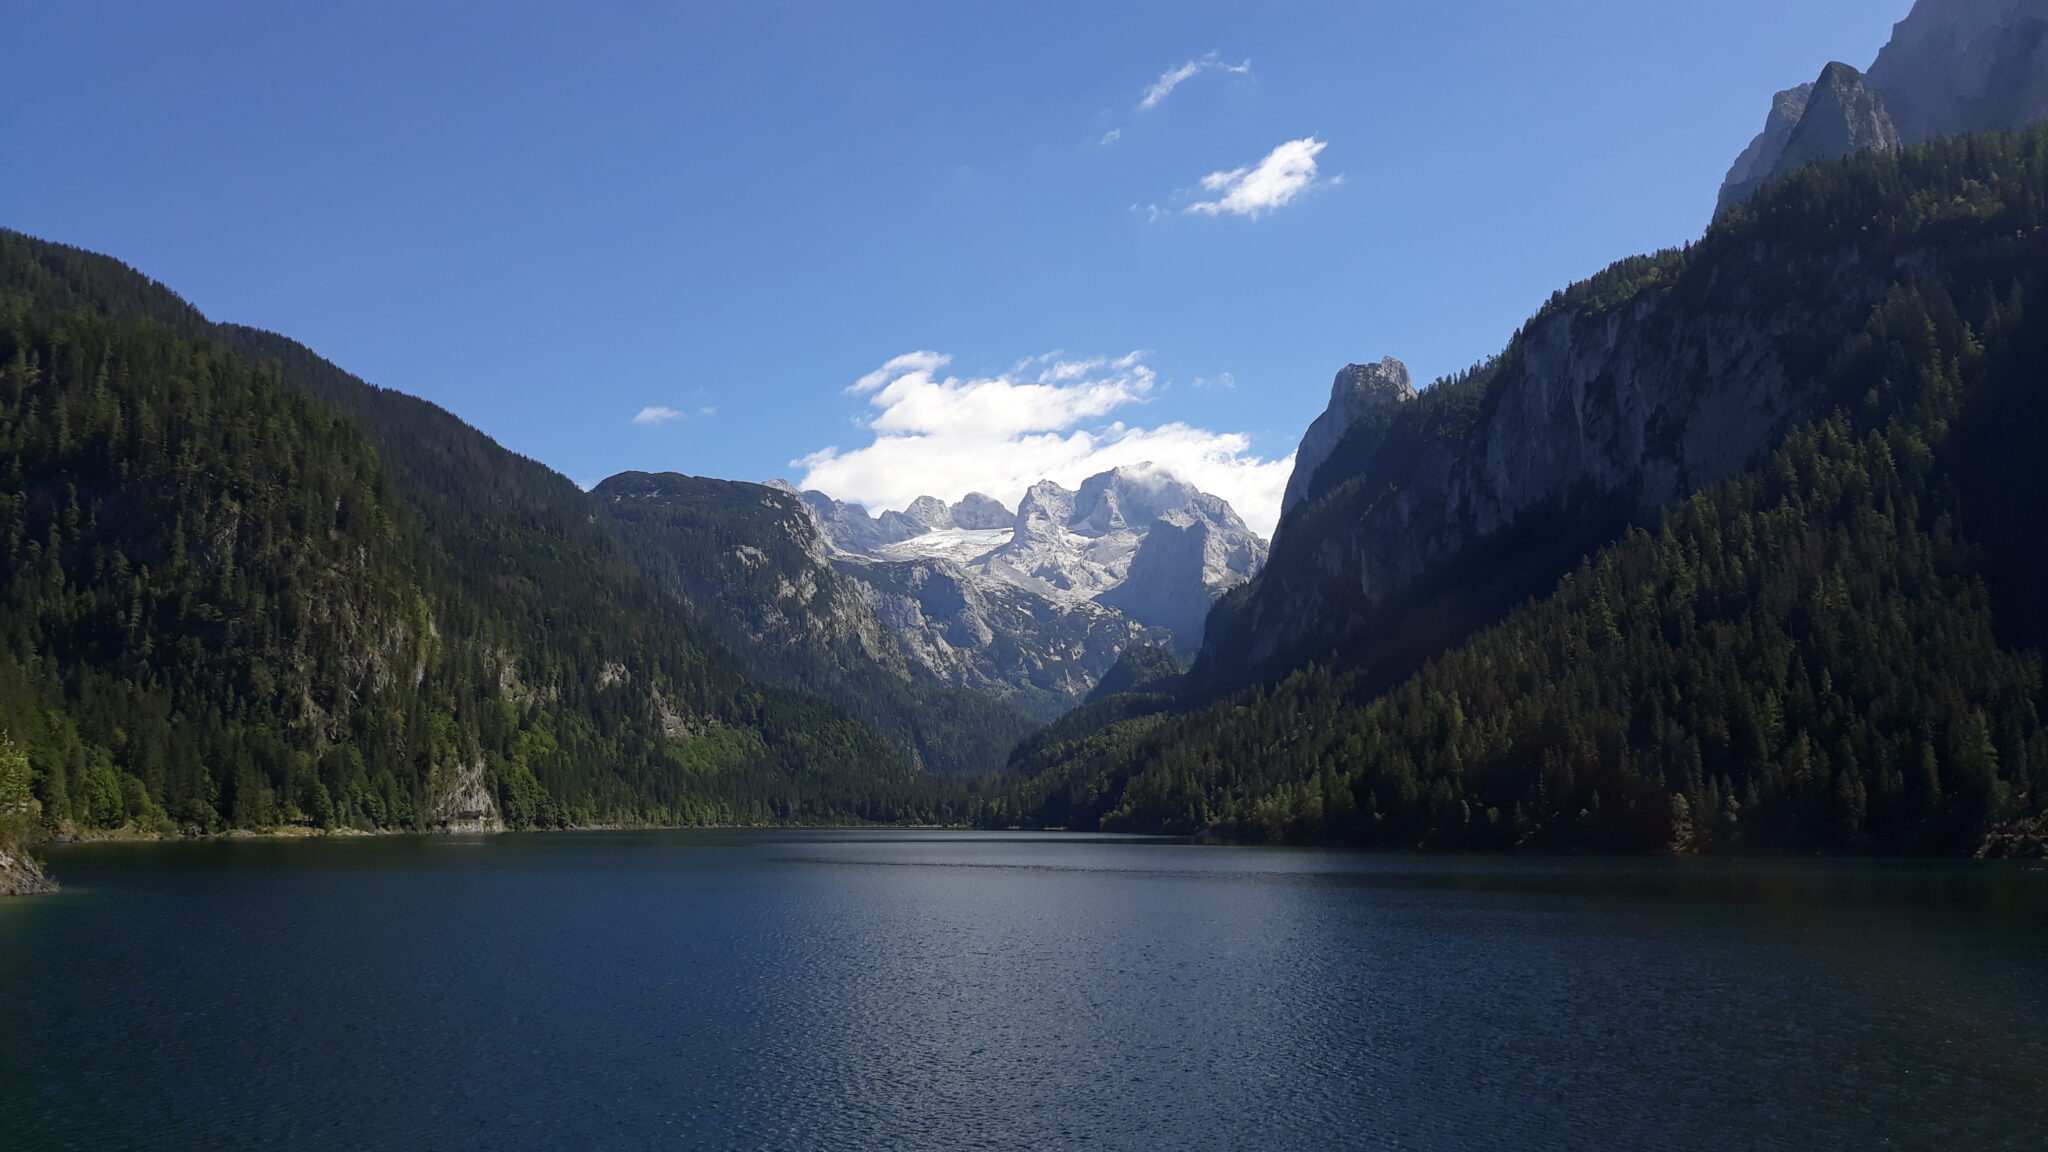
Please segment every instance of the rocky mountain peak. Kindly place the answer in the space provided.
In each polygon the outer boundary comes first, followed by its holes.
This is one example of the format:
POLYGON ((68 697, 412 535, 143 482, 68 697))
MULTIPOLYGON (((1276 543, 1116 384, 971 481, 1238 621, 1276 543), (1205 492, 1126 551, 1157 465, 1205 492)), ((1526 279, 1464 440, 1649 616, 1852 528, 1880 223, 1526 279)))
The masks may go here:
POLYGON ((951 508, 936 498, 928 495, 916 498, 904 511, 905 516, 928 529, 952 528, 956 526, 951 508))
POLYGON ((1856 68, 1838 61, 1827 64, 1811 91, 1805 112, 1794 130, 1779 161, 1779 170, 1789 170, 1819 161, 1838 158, 1869 150, 1896 150, 1901 140, 1882 99, 1866 85, 1864 76, 1856 68))
POLYGON ((1767 179, 1788 145, 1805 112, 1815 85, 1810 82, 1776 93, 1764 129, 1737 158, 1721 189, 1717 210, 1744 199, 1767 179))
POLYGON ((1100 536, 1124 528, 1141 528, 1170 513, 1195 505, 1205 496, 1197 488, 1164 469, 1149 463, 1119 467, 1086 479, 1075 496, 1068 529, 1081 535, 1100 536))
POLYGON ((890 511, 878 518, 871 516, 864 505, 838 501, 818 491, 804 491, 797 495, 812 515, 821 534, 830 546, 837 551, 856 554, 875 550, 929 531, 927 527, 903 513, 890 511))
MULTIPOLYGON (((1209 604, 1224 591, 1254 574, 1265 561, 1265 544, 1225 501, 1149 461, 1117 467, 1084 479, 1077 492, 1048 479, 1027 490, 1014 513, 987 494, 971 494, 950 507, 934 497, 921 497, 902 512, 886 511, 879 516, 813 491, 800 494, 837 556, 869 565, 942 564, 965 580, 1042 599, 1051 611, 1100 613, 1106 608, 1138 628, 1172 629, 1174 641, 1189 649, 1197 642, 1209 604)), ((1406 388, 1406 370, 1384 374, 1406 388)), ((1361 395, 1390 385, 1363 384, 1361 395)))
POLYGON ((1282 517, 1305 499, 1315 473, 1329 458, 1354 424, 1377 418, 1385 419, 1394 407, 1417 397, 1408 368, 1399 360, 1387 356, 1376 363, 1350 364, 1336 374, 1327 408, 1308 428, 1297 451, 1295 467, 1283 496, 1282 517))
POLYGON ((1019 538, 1029 535, 1047 535, 1057 533, 1074 517, 1075 493, 1050 480, 1046 480, 1032 486, 1022 499, 1014 522, 1015 530, 1019 538))
POLYGON ((1865 75, 1842 63, 1830 63, 1814 85, 1778 93, 1763 131, 1737 159, 1722 187, 1717 211, 1749 198, 1765 181, 1807 164, 1873 149, 1891 149, 1943 135, 2019 128, 2048 117, 2048 0, 1918 0, 1865 75))
POLYGON ((1839 62, 1830 62, 1814 83, 1777 93, 1763 131, 1735 162, 1720 191, 1717 210, 1745 200, 1770 179, 1813 163, 1872 150, 1896 150, 1901 139, 1885 103, 1855 67, 1839 62))
POLYGON ((1403 362, 1391 357, 1385 357, 1377 363, 1348 365, 1338 373, 1332 387, 1331 404, 1354 409, 1364 406, 1401 402, 1416 397, 1409 371, 1403 362))
POLYGON ((951 507, 951 514, 954 526, 965 530, 993 530, 1013 527, 1016 518, 1015 514, 994 498, 980 492, 973 492, 951 507))

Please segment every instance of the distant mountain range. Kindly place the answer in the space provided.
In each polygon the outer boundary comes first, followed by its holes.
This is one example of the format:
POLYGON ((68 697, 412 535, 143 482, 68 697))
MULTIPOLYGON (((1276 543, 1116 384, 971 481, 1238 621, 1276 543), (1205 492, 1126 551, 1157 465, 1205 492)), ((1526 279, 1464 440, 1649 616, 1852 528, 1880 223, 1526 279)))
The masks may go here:
POLYGON ((1165 644, 1191 654, 1199 645, 1207 613, 1217 599, 1255 574, 1265 561, 1266 546, 1223 501, 1148 463, 1092 475, 1072 492, 1049 480, 1032 486, 1014 512, 987 495, 971 494, 951 506, 924 496, 904 510, 871 515, 864 507, 780 486, 803 500, 840 571, 857 581, 912 661, 949 682, 988 691, 1048 720, 1080 701, 1131 644, 1165 644))

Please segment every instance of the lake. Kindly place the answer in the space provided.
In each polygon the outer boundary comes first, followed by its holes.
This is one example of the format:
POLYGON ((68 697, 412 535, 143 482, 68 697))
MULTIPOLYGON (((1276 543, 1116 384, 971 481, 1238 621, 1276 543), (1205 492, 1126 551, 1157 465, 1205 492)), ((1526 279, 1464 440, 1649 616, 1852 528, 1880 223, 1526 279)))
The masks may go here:
POLYGON ((2048 1133, 2048 869, 2012 863, 1509 859, 1218 847, 1088 836, 881 831, 711 831, 77 845, 47 854, 64 895, 0 903, 0 1147, 43 1148, 541 1149, 1374 1148, 2041 1148, 2048 1133))

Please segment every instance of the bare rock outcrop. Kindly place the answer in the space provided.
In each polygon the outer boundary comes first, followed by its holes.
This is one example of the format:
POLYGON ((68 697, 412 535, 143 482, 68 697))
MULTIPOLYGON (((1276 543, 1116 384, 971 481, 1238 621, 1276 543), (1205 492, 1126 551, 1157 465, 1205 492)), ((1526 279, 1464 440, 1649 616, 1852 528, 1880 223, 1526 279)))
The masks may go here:
POLYGON ((1720 190, 1719 209, 1745 201, 1769 180, 1810 164, 1873 150, 1896 150, 1902 141, 1885 103, 1853 66, 1832 61, 1813 84, 1777 94, 1764 130, 1738 159, 1720 190))
POLYGON ((28 895, 50 894, 58 890, 56 883, 49 878, 40 865, 24 848, 0 843, 0 897, 28 895))
POLYGON ((1417 397, 1408 368, 1400 361, 1388 356, 1376 363, 1348 365, 1336 375, 1327 407, 1304 434, 1296 454, 1295 465, 1283 497, 1282 515, 1305 500, 1317 470, 1327 461, 1349 431, 1356 425, 1385 416, 1396 406, 1417 397))
POLYGON ((1919 0, 1869 69, 1868 84, 1884 98, 1904 142, 1913 143, 1946 134, 2015 129, 2048 117, 2048 0, 1919 0))
POLYGON ((457 760, 438 765, 429 778, 430 799, 425 823, 434 832, 463 834, 499 833, 506 829, 496 801, 486 779, 484 763, 480 760, 470 761, 457 760))

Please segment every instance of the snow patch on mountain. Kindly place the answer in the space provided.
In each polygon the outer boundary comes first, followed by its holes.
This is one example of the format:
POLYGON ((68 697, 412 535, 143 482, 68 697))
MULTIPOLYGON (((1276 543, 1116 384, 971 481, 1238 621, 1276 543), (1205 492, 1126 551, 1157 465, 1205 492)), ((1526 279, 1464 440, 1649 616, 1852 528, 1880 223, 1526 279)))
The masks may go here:
POLYGON ((1253 576, 1266 560, 1266 542, 1251 531, 1225 500, 1203 492, 1165 468, 1148 463, 1123 466, 1087 478, 1076 491, 1047 480, 1030 487, 1014 513, 986 495, 972 494, 952 506, 927 495, 903 510, 872 515, 861 505, 844 503, 814 491, 800 494, 836 556, 874 563, 944 562, 958 567, 967 581, 1024 592, 1064 611, 1113 609, 1140 626, 1169 629, 1178 645, 1190 650, 1199 644, 1202 619, 1213 599, 1253 576), (1145 543, 1163 525, 1177 543, 1145 550, 1145 543))

